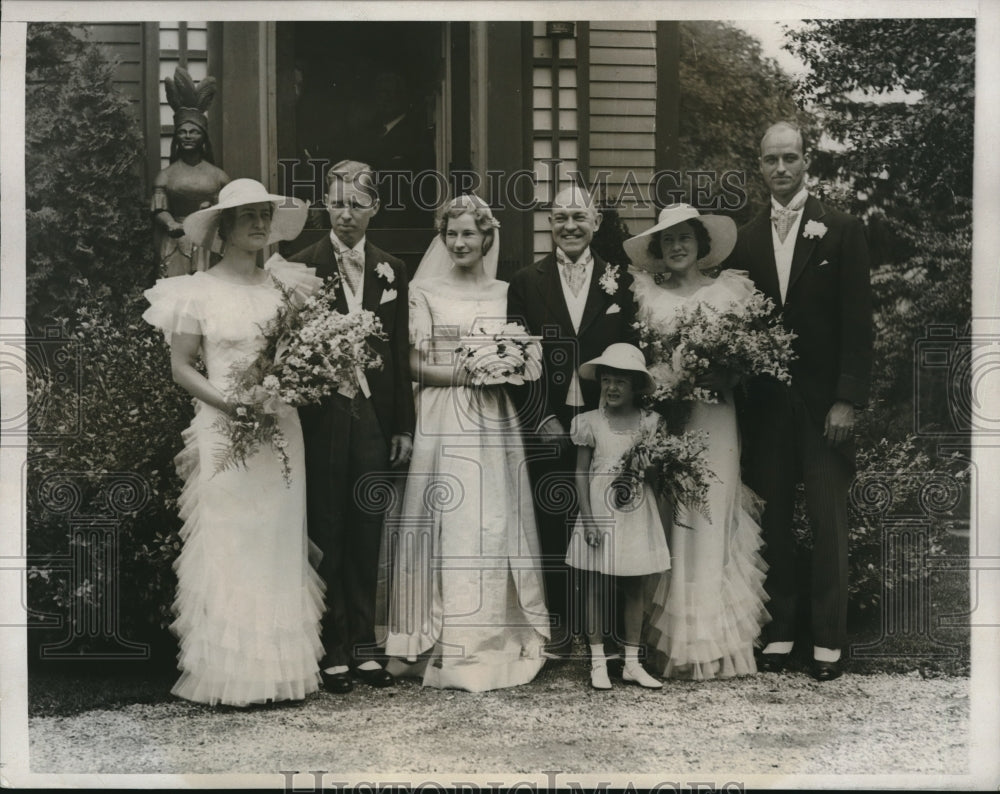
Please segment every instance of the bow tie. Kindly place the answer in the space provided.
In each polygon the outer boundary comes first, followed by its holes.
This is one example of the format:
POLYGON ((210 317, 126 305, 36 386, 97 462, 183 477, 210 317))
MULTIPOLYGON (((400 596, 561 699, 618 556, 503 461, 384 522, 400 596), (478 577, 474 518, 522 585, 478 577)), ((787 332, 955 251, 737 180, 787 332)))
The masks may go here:
POLYGON ((772 204, 771 215, 771 219, 779 236, 779 240, 783 243, 792 227, 795 223, 799 213, 804 206, 807 196, 804 196, 799 199, 792 202, 786 207, 774 207, 772 204))
POLYGON ((348 284, 352 293, 357 294, 363 276, 364 260, 363 254, 353 249, 338 249, 337 256, 341 272, 348 284))

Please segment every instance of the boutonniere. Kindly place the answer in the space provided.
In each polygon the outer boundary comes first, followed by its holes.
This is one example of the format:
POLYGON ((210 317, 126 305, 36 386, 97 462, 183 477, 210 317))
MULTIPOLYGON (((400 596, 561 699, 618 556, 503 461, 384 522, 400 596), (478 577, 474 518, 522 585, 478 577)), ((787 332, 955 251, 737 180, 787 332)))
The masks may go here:
POLYGON ((391 266, 386 262, 381 262, 375 266, 375 270, 378 276, 384 279, 388 284, 392 284, 395 279, 395 274, 391 266))
POLYGON ((604 292, 609 295, 613 295, 617 292, 618 284, 619 266, 616 265, 612 266, 608 266, 599 281, 599 283, 604 292))
POLYGON ((810 220, 805 225, 803 232, 803 238, 822 238, 828 230, 826 225, 820 222, 814 220, 810 220))

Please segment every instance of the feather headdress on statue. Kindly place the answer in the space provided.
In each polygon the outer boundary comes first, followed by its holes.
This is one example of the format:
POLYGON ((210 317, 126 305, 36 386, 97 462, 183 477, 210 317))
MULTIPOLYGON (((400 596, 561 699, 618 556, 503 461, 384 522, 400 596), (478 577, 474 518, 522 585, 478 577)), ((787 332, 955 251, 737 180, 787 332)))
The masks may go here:
POLYGON ((173 78, 168 76, 164 78, 167 100, 174 112, 174 125, 175 131, 182 123, 189 122, 195 124, 207 135, 208 123, 205 113, 210 106, 216 94, 216 80, 209 75, 196 84, 186 69, 177 66, 173 78))

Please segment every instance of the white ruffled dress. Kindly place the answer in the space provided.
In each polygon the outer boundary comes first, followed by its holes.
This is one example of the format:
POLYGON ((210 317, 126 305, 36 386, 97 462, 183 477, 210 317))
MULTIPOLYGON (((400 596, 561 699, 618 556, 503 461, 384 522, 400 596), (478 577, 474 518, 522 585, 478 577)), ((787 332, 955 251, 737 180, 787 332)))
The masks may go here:
MULTIPOLYGON (((215 457, 227 440, 213 425, 221 412, 196 400, 195 417, 183 434, 184 448, 174 459, 179 474, 185 481, 179 500, 183 546, 174 566, 178 580, 172 629, 179 638, 178 668, 183 672, 171 692, 196 703, 238 705, 300 699, 319 688, 318 661, 322 654, 319 623, 323 607, 323 583, 310 563, 306 523, 305 473, 302 435, 296 409, 286 406, 278 413, 291 465, 291 484, 286 486, 279 460, 269 447, 263 448, 241 467, 216 472, 215 457)), ((321 284, 311 268, 274 257, 264 266, 270 278, 253 285, 235 283, 209 271, 159 280, 145 295, 151 304, 142 318, 165 332, 168 343, 175 332, 201 335, 202 355, 210 382, 225 393, 232 365, 253 359, 263 343, 261 329, 275 314, 283 298, 273 279, 302 296, 321 284)))
MULTIPOLYGON (((667 677, 701 680, 756 673, 753 647, 768 616, 764 586, 766 566, 760 553, 762 545, 761 529, 746 508, 748 502, 740 473, 740 444, 732 393, 725 393, 723 403, 695 402, 686 429, 708 432, 707 463, 718 479, 710 483, 707 499, 710 517, 682 505, 670 535, 672 574, 661 578, 654 594, 646 640, 652 667, 667 677)), ((639 319, 667 333, 680 307, 697 301, 720 309, 748 298, 755 288, 744 272, 724 270, 715 281, 686 297, 659 286, 647 272, 633 272, 639 319)))
POLYGON ((641 436, 655 431, 660 417, 653 412, 643 411, 638 425, 634 430, 618 431, 612 429, 602 408, 574 416, 571 426, 570 436, 575 445, 591 447, 593 451, 590 473, 590 500, 592 513, 602 534, 602 542, 595 548, 586 543, 582 516, 578 516, 571 536, 565 561, 570 567, 618 576, 643 575, 665 571, 670 568, 670 554, 655 495, 646 486, 639 490, 634 501, 624 509, 614 505, 614 484, 617 478, 616 468, 622 457, 641 436))

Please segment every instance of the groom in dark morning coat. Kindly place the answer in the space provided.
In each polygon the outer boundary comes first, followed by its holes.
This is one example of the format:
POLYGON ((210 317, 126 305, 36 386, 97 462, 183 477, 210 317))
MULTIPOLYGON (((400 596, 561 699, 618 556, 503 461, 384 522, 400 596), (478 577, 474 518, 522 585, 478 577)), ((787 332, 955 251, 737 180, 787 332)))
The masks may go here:
POLYGON ((798 358, 791 364, 791 386, 765 376, 752 380, 741 413, 745 482, 766 501, 762 525, 766 545, 768 608, 772 616, 760 662, 761 669, 774 672, 782 670, 793 647, 796 609, 796 575, 792 523, 796 482, 803 482, 812 534, 811 587, 812 675, 821 682, 841 675, 841 653, 847 641, 848 559, 847 494, 855 472, 853 430, 856 411, 867 402, 872 358, 872 310, 868 249, 861 221, 820 202, 803 187, 810 160, 798 127, 782 121, 769 127, 761 142, 760 170, 772 197, 767 209, 739 231, 737 245, 724 266, 748 271, 755 285, 776 304, 784 327, 798 335, 793 344, 798 358))
POLYGON ((608 345, 620 342, 638 343, 631 276, 622 268, 610 266, 590 249, 590 242, 602 219, 589 194, 574 185, 559 192, 553 202, 549 218, 555 252, 515 273, 508 288, 508 319, 523 325, 531 335, 542 336, 543 372, 541 380, 513 391, 529 454, 536 449, 529 462, 541 549, 545 558, 544 576, 547 606, 555 621, 549 653, 560 657, 569 653, 573 630, 582 631, 582 616, 573 594, 571 571, 563 562, 576 513, 575 481, 576 449, 568 437, 573 416, 598 407, 600 388, 596 381, 581 380, 576 372, 581 364, 600 355, 608 345))
POLYGON ((318 571, 326 584, 326 609, 322 625, 324 656, 320 664, 325 689, 342 694, 354 688, 349 674, 375 687, 391 686, 394 678, 375 660, 375 609, 377 574, 384 516, 380 509, 362 503, 365 490, 375 484, 372 479, 409 460, 415 419, 408 360, 408 276, 405 263, 366 240, 366 230, 379 205, 373 173, 366 164, 345 160, 331 167, 327 175, 327 205, 332 227, 331 233, 289 259, 315 267, 318 277, 339 276, 336 309, 343 313, 360 309, 372 311, 380 320, 386 339, 368 339, 384 365, 362 373, 360 390, 354 398, 338 393, 318 405, 300 408, 306 458, 308 533, 324 554, 318 571))

